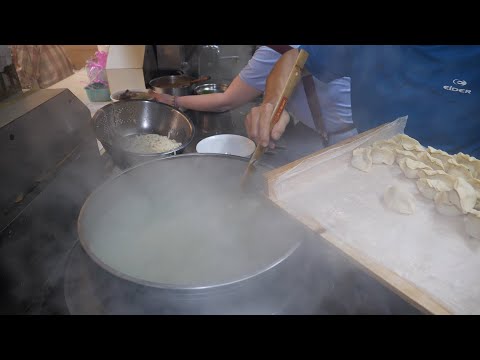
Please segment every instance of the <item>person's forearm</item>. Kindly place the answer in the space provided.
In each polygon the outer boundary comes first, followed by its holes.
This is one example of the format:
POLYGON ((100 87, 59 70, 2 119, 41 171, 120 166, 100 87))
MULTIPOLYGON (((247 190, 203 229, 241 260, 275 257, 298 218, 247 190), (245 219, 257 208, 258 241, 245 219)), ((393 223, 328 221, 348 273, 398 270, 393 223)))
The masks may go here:
POLYGON ((299 52, 297 49, 292 49, 282 55, 273 68, 269 75, 267 79, 263 102, 264 103, 271 103, 274 107, 281 95, 282 90, 284 87, 287 81, 291 71, 295 64, 295 62, 299 52))
POLYGON ((177 97, 176 102, 177 106, 188 109, 198 111, 220 112, 227 111, 231 109, 231 107, 226 98, 224 93, 213 93, 215 94, 194 95, 177 97))
POLYGON ((262 94, 260 92, 246 83, 237 75, 224 93, 207 94, 201 95, 183 96, 176 99, 177 106, 193 110, 199 111, 222 112, 231 110, 243 105, 262 94))

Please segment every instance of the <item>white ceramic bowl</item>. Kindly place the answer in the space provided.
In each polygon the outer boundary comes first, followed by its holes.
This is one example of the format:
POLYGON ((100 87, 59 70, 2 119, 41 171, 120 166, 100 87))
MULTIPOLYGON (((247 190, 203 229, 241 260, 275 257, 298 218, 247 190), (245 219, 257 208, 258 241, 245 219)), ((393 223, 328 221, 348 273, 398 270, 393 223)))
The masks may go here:
POLYGON ((202 140, 197 144, 196 149, 197 153, 212 153, 234 155, 244 157, 250 157, 255 150, 255 143, 251 140, 245 137, 239 135, 229 134, 221 134, 208 137, 202 140))

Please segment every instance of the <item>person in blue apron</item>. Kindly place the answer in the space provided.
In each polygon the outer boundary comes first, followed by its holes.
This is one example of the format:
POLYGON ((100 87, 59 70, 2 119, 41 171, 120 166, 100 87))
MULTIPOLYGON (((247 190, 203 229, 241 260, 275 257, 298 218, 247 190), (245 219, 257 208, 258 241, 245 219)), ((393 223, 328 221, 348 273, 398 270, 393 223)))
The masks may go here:
MULTIPOLYGON (((301 123, 319 133, 325 147, 357 134, 356 130, 353 124, 350 97, 350 78, 342 77, 323 82, 312 77, 307 74, 302 80, 302 86, 297 87, 288 104, 286 116, 293 123, 301 123)), ((232 110, 249 102, 263 94, 267 77, 282 53, 300 45, 290 45, 272 46, 259 46, 248 63, 236 77, 224 93, 185 96, 177 97, 167 94, 158 94, 151 92, 157 101, 169 104, 174 106, 192 110, 201 111, 220 112, 232 110)))
POLYGON ((281 92, 280 85, 286 81, 300 48, 306 50, 309 55, 304 68, 317 79, 326 82, 345 76, 351 77, 351 98, 353 121, 358 131, 362 132, 393 120, 402 116, 409 116, 405 133, 419 141, 422 145, 435 147, 452 154, 462 152, 480 158, 480 67, 480 46, 455 45, 451 46, 400 45, 386 46, 330 46, 301 45, 284 53, 275 66, 275 70, 268 78, 269 86, 260 107, 252 108, 245 120, 247 132, 253 140, 265 146, 274 146, 274 141, 280 138, 287 124, 288 119, 284 118, 276 124, 271 133, 260 130, 268 128, 272 109, 281 92))

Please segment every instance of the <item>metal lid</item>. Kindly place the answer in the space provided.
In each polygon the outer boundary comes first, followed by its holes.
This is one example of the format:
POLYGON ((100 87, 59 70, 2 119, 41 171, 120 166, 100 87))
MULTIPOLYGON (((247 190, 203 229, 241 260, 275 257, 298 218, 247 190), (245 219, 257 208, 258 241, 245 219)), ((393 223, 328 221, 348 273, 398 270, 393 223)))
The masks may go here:
POLYGON ((252 178, 252 186, 247 193, 241 191, 240 179, 247 163, 245 159, 233 156, 196 154, 156 160, 138 166, 125 172, 101 186, 88 198, 81 211, 78 223, 81 244, 92 259, 105 269, 120 277, 149 286, 174 289, 203 289, 233 284, 261 274, 282 262, 299 246, 305 233, 302 227, 262 195, 263 180, 261 174, 265 169, 259 168, 252 178))

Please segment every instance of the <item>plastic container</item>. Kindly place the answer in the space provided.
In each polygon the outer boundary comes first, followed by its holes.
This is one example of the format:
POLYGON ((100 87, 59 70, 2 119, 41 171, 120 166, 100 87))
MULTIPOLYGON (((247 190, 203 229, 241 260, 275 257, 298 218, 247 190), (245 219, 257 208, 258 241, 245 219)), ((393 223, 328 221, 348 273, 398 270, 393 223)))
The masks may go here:
POLYGON ((89 85, 85 87, 85 90, 90 101, 93 102, 108 102, 111 100, 110 97, 110 91, 108 86, 99 83, 95 83, 89 85))

